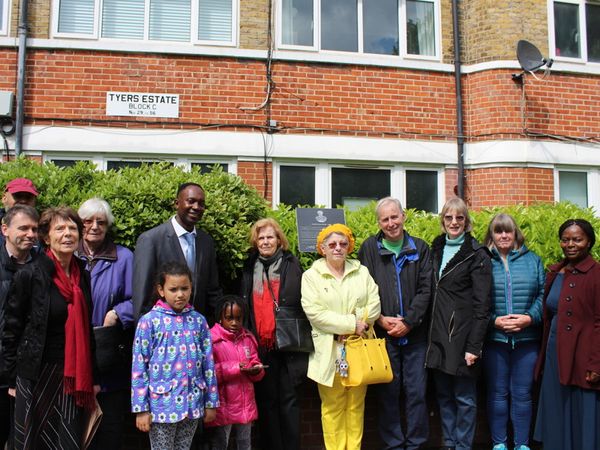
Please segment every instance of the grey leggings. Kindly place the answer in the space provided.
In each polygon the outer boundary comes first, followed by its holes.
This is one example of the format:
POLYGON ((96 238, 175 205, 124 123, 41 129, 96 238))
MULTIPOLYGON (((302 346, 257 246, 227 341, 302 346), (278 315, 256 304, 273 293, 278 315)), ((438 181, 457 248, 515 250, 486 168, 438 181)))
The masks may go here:
POLYGON ((232 429, 235 431, 235 437, 237 446, 237 450, 251 450, 251 423, 246 424, 239 424, 227 425, 215 428, 213 437, 211 441, 211 450, 227 450, 232 429))
POLYGON ((149 434, 150 442, 152 450, 189 450, 194 436, 195 431, 199 423, 199 419, 185 419, 176 423, 152 423, 149 434))

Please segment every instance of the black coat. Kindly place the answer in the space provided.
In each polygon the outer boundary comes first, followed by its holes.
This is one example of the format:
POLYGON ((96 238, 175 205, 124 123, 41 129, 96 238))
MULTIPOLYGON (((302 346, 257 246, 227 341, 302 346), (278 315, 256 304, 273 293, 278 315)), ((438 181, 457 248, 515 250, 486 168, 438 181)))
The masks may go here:
MULTIPOLYGON (((400 275, 400 281, 404 313, 404 321, 411 329, 407 336, 410 343, 424 342, 427 338, 428 312, 431 296, 432 271, 431 266, 430 250, 426 243, 420 239, 411 236, 405 231, 404 245, 399 256, 408 256, 400 275), (409 238, 414 243, 414 247, 409 244, 409 238)), ((362 264, 366 266, 379 288, 379 293, 381 301, 381 314, 385 316, 395 316, 400 313, 399 306, 398 283, 394 261, 393 253, 379 245, 384 234, 380 232, 375 236, 371 236, 362 244, 358 254, 358 258, 362 264)), ((380 327, 376 326, 377 335, 388 336, 380 327)))
POLYGON ((464 357, 466 352, 480 356, 486 333, 491 310, 491 288, 492 284, 490 254, 489 250, 477 242, 470 234, 466 233, 464 242, 457 253, 447 264, 440 275, 439 271, 446 242, 446 234, 439 236, 432 242, 433 294, 429 340, 426 358, 426 367, 439 370, 453 376, 476 376, 480 369, 480 357, 473 366, 467 367, 464 357))
MULTIPOLYGON (((54 262, 43 253, 32 263, 27 265, 14 275, 8 298, 6 314, 6 323, 2 339, 5 345, 4 356, 10 386, 14 388, 16 376, 36 381, 41 370, 47 333, 52 280, 52 276, 55 270, 54 262)), ((95 343, 91 321, 92 309, 90 277, 82 261, 75 259, 80 267, 81 278, 80 285, 86 301, 89 317, 90 343, 93 356, 95 352, 95 343)))
MULTIPOLYGON (((2 338, 5 322, 6 305, 11 284, 15 273, 26 265, 14 263, 10 258, 4 244, 0 244, 0 387, 4 387, 7 383, 7 375, 5 372, 5 367, 3 353, 3 345, 2 338)), ((30 253, 31 254, 32 262, 37 256, 37 252, 32 250, 30 253)))
MULTIPOLYGON (((301 287, 302 269, 298 260, 290 251, 283 251, 280 279, 279 304, 289 307, 296 307, 303 312, 301 304, 301 287)), ((254 266, 258 256, 258 252, 252 252, 246 261, 242 272, 241 294, 246 304, 248 313, 246 327, 256 335, 256 326, 253 311, 253 284, 254 266)), ((285 354, 285 358, 292 383, 295 387, 300 384, 305 380, 308 366, 308 353, 294 352, 281 352, 285 354)))

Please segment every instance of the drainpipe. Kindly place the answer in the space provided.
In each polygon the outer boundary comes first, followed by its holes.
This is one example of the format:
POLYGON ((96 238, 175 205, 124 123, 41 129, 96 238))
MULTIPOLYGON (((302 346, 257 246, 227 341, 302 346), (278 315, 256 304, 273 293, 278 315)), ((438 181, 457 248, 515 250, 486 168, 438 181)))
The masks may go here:
POLYGON ((16 125, 15 152, 16 158, 22 153, 23 140, 24 108, 25 68, 26 70, 26 44, 28 25, 28 0, 21 0, 19 13, 18 36, 18 56, 17 79, 16 125))
POLYGON ((456 103, 457 135, 458 176, 457 193, 461 199, 465 199, 464 184, 464 136, 463 113, 462 85, 461 80, 461 53, 460 38, 459 17, 458 0, 452 0, 453 26, 454 50, 454 65, 455 81, 456 103))

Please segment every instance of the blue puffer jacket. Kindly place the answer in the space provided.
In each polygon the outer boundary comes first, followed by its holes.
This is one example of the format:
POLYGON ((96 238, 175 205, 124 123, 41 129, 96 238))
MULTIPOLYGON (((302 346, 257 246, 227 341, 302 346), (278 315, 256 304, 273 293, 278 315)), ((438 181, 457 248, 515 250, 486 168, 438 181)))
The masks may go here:
POLYGON ((516 344, 521 341, 541 340, 542 300, 544 291, 545 273, 542 262, 538 255, 530 251, 523 245, 520 249, 511 251, 507 259, 508 267, 506 267, 496 248, 492 250, 492 274, 493 278, 492 301, 492 312, 487 340, 516 344), (532 325, 518 333, 508 334, 494 327, 494 323, 497 317, 510 314, 529 314, 532 318, 532 325))

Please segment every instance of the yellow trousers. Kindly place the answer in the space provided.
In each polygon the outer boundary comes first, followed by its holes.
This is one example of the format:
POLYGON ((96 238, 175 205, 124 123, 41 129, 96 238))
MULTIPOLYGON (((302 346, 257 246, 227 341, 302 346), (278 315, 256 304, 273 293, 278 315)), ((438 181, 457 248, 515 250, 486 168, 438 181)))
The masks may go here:
POLYGON ((342 385, 338 373, 334 379, 334 385, 330 387, 318 384, 318 389, 321 401, 322 426, 325 446, 327 450, 360 450, 364 425, 364 410, 367 387, 365 386, 347 388, 342 385))

